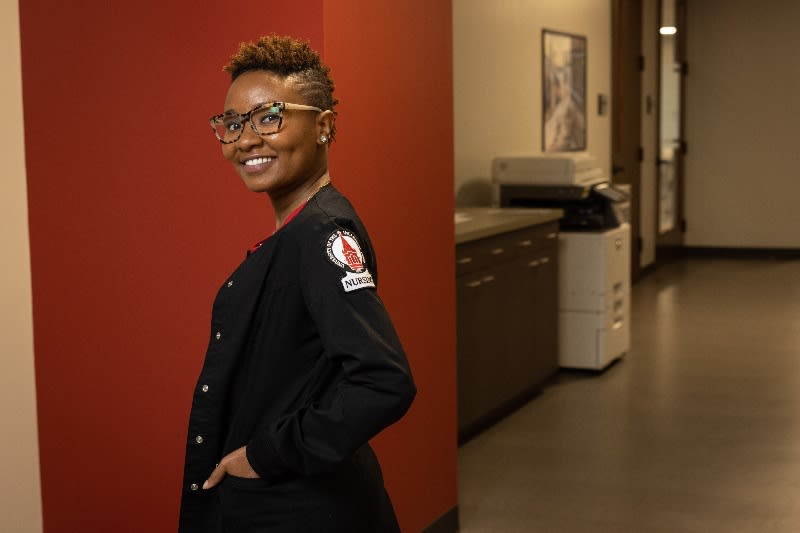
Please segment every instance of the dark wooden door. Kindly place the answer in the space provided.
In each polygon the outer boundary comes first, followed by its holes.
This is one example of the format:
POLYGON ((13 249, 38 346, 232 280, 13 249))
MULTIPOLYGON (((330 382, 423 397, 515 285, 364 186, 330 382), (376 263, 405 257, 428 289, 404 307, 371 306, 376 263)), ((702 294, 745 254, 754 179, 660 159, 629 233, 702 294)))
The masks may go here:
POLYGON ((631 260, 631 274, 634 281, 641 276, 640 258, 641 248, 640 198, 641 180, 640 170, 641 156, 641 77, 642 5, 641 0, 612 0, 612 178, 615 183, 630 186, 631 260))

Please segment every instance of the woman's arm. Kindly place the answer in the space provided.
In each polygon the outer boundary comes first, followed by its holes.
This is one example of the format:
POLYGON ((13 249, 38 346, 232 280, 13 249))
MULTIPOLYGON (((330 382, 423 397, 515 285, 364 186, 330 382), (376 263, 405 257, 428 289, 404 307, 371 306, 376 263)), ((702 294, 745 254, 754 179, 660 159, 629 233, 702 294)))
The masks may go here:
MULTIPOLYGON (((247 446, 247 457, 254 470, 264 478, 292 471, 308 475, 329 471, 383 429, 400 419, 409 408, 416 392, 406 356, 386 310, 374 287, 364 282, 346 288, 342 281, 351 269, 343 268, 328 257, 325 244, 317 242, 317 246, 307 245, 302 248, 300 270, 305 302, 321 338, 325 356, 336 370, 338 378, 329 388, 322 399, 284 416, 256 435, 247 446)), ((357 248, 363 240, 353 232, 357 248)))

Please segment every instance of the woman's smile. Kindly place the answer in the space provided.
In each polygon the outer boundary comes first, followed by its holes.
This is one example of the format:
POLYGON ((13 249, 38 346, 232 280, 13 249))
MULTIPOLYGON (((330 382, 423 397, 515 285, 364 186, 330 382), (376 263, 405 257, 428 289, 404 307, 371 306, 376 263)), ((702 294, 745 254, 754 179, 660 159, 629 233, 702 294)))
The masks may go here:
POLYGON ((243 168, 243 171, 249 174, 257 174, 265 171, 272 166, 273 162, 277 160, 277 157, 273 156, 264 156, 258 155, 256 156, 252 156, 242 159, 240 162, 243 168))

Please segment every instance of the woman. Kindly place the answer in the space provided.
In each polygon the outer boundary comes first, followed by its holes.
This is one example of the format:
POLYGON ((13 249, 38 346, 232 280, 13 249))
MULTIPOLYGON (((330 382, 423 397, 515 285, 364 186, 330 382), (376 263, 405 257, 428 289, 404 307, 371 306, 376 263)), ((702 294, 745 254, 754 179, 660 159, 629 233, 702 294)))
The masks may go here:
POLYGON ((213 305, 210 343, 194 395, 188 435, 179 532, 187 533, 222 532, 327 532, 368 533, 400 531, 369 439, 405 414, 416 392, 402 347, 376 291, 377 267, 368 234, 349 202, 330 183, 327 161, 328 145, 336 136, 334 84, 319 57, 306 43, 273 35, 241 46, 225 69, 232 77, 223 112, 210 120, 225 155, 250 191, 267 194, 276 215, 276 232, 250 250, 245 260, 223 284, 213 305))

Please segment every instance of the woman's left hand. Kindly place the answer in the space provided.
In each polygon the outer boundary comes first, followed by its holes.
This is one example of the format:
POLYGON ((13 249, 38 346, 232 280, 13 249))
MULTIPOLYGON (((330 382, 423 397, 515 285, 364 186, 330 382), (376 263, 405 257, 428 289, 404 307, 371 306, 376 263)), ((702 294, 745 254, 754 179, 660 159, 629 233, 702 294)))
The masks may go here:
POLYGON ((223 458, 203 485, 203 489, 209 489, 219 484, 226 475, 231 475, 243 478, 259 478, 259 476, 252 468, 246 456, 246 445, 232 452, 223 458))

